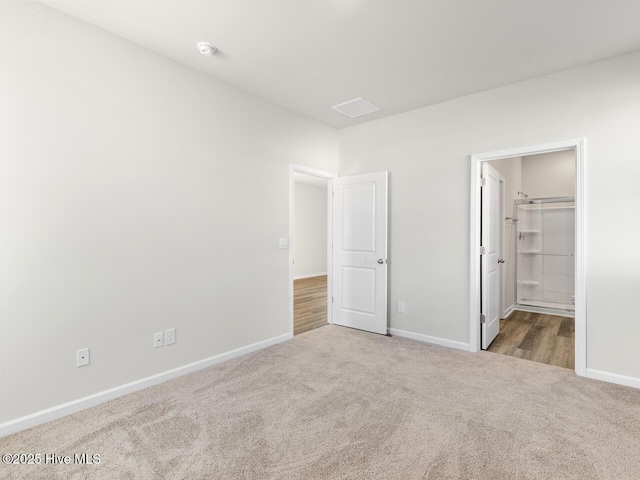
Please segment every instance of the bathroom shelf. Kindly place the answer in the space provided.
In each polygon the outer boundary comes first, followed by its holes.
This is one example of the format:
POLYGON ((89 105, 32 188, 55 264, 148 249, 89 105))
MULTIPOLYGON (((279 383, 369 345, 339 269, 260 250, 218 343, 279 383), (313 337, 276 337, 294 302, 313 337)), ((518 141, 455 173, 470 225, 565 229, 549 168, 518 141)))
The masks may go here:
POLYGON ((521 281, 520 283, 523 285, 531 286, 535 286, 539 285, 540 282, 538 281, 521 281))
POLYGON ((538 230, 520 230, 519 233, 526 234, 538 234, 541 232, 538 230))
POLYGON ((518 251, 518 253, 525 255, 533 255, 542 254, 538 251, 540 250, 531 250, 527 251, 518 251))

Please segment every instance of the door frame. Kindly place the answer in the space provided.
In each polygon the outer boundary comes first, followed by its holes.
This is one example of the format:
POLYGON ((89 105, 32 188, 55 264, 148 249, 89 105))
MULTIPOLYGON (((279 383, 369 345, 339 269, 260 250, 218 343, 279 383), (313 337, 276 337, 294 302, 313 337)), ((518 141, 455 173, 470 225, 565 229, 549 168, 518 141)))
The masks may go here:
POLYGON ((524 156, 575 149, 576 157, 576 196, 576 239, 575 262, 575 373, 580 376, 586 376, 586 368, 587 364, 586 349, 587 314, 586 309, 586 290, 585 187, 585 138, 574 139, 471 155, 470 190, 470 257, 469 261, 470 267, 470 352, 480 352, 480 260, 480 239, 481 223, 480 198, 482 162, 506 158, 524 156))
POLYGON ((290 328, 289 335, 292 339, 294 335, 294 275, 293 266, 295 245, 293 240, 294 222, 294 173, 299 173, 323 178, 327 180, 327 322, 333 325, 332 312, 331 297, 333 285, 333 258, 331 249, 333 234, 333 228, 332 179, 339 177, 334 173, 300 165, 291 163, 289 171, 290 188, 289 189, 289 301, 290 328))

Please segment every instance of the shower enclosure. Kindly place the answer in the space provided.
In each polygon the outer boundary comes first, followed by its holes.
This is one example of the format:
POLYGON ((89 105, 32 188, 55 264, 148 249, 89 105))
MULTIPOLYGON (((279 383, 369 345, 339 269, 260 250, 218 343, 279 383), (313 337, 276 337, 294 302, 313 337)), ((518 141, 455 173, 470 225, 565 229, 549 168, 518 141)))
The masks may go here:
POLYGON ((514 201, 514 211, 516 243, 516 299, 517 305, 553 311, 561 311, 565 315, 575 313, 575 197, 556 197, 554 198, 535 198, 519 199, 514 201))

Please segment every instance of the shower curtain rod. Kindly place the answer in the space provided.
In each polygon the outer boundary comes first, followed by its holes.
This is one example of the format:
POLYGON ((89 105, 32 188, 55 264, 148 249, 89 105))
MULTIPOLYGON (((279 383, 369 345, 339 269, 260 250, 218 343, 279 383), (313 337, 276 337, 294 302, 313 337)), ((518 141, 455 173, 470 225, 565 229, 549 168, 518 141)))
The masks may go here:
POLYGON ((514 205, 533 204, 550 203, 554 203, 575 202, 575 196, 567 196, 565 197, 546 197, 536 198, 518 199, 514 200, 514 205))

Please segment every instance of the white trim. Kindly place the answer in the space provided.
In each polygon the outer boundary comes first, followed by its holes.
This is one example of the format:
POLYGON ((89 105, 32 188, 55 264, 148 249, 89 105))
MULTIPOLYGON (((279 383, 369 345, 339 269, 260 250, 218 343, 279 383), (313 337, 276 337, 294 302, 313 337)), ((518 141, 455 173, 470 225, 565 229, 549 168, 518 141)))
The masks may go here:
POLYGON ((31 414, 0 424, 0 437, 8 435, 77 412, 127 394, 147 388, 190 373, 206 368, 231 359, 272 346, 287 341, 293 337, 288 333, 223 353, 160 373, 121 385, 31 414))
POLYGON ((573 311, 570 312, 552 308, 540 307, 519 304, 512 309, 518 311, 536 313, 552 315, 571 318, 575 318, 575 315, 573 311))
POLYGON ((584 143, 585 139, 583 138, 570 140, 553 142, 543 144, 507 149, 493 152, 489 152, 472 155, 472 158, 481 161, 487 161, 524 156, 543 153, 549 153, 577 148, 579 145, 584 143))
POLYGON ((426 343, 434 344, 463 351, 470 351, 470 346, 468 343, 460 342, 442 338, 406 331, 393 328, 389 328, 389 332, 391 335, 410 339, 426 343))
POLYGON ((578 375, 585 376, 587 365, 587 314, 586 255, 586 209, 585 198, 586 183, 585 172, 586 150, 585 139, 575 141, 576 155, 576 209, 575 213, 576 221, 575 283, 575 370, 578 375))
POLYGON ((587 328, 586 297, 586 243, 585 234, 586 230, 585 179, 585 139, 570 140, 471 155, 470 198, 470 299, 469 310, 470 332, 470 351, 476 352, 480 350, 480 270, 479 261, 473 261, 480 258, 480 181, 481 163, 485 161, 566 150, 575 149, 576 155, 576 209, 575 294, 576 298, 575 325, 575 372, 581 376, 586 376, 586 332, 587 328))
POLYGON ((503 314, 502 319, 506 319, 515 309, 515 304, 511 304, 509 307, 504 310, 503 314))
POLYGON ((296 280, 310 278, 322 276, 327 276, 327 272, 320 272, 318 273, 306 274, 302 275, 298 275, 293 277, 295 281, 296 280))
POLYGON ((289 168, 290 174, 289 213, 289 305, 290 327, 290 334, 293 338, 294 326, 294 276, 293 272, 294 250, 293 234, 294 222, 294 173, 301 173, 327 179, 327 273, 327 324, 333 324, 331 296, 333 289, 332 267, 333 263, 332 250, 333 224, 333 219, 332 198, 333 188, 332 179, 339 175, 333 173, 291 163, 289 168))
POLYGON ((640 378, 632 377, 598 370, 589 368, 586 368, 586 377, 592 379, 604 381, 617 384, 635 388, 640 389, 640 378))

